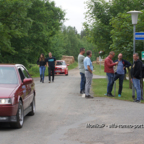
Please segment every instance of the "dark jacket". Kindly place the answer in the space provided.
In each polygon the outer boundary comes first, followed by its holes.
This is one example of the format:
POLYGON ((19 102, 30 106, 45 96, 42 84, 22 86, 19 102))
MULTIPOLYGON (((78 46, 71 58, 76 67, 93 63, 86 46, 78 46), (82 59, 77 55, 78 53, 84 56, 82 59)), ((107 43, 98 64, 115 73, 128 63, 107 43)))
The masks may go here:
MULTIPOLYGON (((122 60, 123 65, 125 68, 124 70, 125 72, 126 75, 126 67, 130 67, 131 65, 131 63, 123 59, 122 60)), ((119 61, 117 60, 115 61, 113 62, 115 62, 119 61)))
POLYGON ((142 61, 138 59, 137 61, 134 61, 134 63, 131 69, 131 77, 134 78, 141 79, 142 77, 142 61))
POLYGON ((40 61, 38 58, 37 65, 44 66, 46 65, 46 58, 44 61, 40 61))

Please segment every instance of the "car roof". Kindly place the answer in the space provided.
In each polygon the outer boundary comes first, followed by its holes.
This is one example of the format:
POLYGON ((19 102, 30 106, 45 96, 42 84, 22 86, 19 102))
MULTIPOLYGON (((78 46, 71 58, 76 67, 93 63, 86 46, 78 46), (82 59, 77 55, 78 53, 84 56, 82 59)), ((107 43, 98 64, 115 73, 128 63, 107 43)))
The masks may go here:
POLYGON ((56 61, 60 61, 64 62, 64 60, 58 60, 56 61))
POLYGON ((20 66, 24 66, 21 64, 0 64, 0 66, 6 66, 15 67, 16 65, 16 67, 20 66))

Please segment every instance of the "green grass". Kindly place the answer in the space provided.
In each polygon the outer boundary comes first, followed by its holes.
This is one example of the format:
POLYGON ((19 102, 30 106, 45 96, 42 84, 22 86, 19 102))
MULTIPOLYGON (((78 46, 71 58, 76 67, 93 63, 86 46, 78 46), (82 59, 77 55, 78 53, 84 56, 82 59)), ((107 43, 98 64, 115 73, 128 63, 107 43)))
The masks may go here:
MULTIPOLYGON (((28 66, 28 70, 30 74, 33 78, 40 77, 39 70, 39 66, 36 64, 31 64, 28 66)), ((45 75, 46 76, 48 76, 48 68, 46 66, 45 75)))
POLYGON ((74 68, 78 67, 78 63, 77 62, 73 62, 75 63, 69 65, 68 68, 68 70, 74 69, 74 68))
POLYGON ((96 64, 93 64, 94 68, 94 72, 92 72, 96 75, 105 76, 106 74, 104 71, 104 66, 102 64, 100 69, 100 65, 96 64))
MULTIPOLYGON (((108 97, 103 95, 107 92, 107 80, 105 79, 94 79, 93 82, 92 87, 94 94, 95 97, 108 97)), ((129 81, 127 80, 125 80, 123 84, 123 90, 121 98, 118 97, 118 90, 119 84, 117 80, 116 85, 116 97, 112 98, 114 99, 117 99, 127 101, 133 101, 132 96, 132 89, 129 89, 129 81)), ((114 89, 112 93, 114 94, 114 89)), ((144 101, 140 101, 143 103, 144 103, 144 101)))

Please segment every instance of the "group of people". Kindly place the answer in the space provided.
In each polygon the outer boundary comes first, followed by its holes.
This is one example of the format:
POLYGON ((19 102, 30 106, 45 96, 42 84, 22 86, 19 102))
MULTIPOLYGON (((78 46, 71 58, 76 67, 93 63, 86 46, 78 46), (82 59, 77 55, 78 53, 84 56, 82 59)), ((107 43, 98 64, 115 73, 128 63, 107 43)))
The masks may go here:
POLYGON ((56 63, 56 58, 52 56, 52 54, 50 51, 49 56, 48 58, 45 58, 44 54, 41 54, 39 59, 38 59, 37 63, 39 67, 40 77, 40 82, 44 83, 44 79, 45 75, 46 65, 48 68, 49 82, 50 84, 51 82, 51 74, 52 76, 52 82, 54 82, 54 74, 56 63))
POLYGON ((132 66, 131 63, 127 61, 122 59, 122 54, 120 54, 119 53, 118 58, 119 59, 114 62, 111 60, 114 58, 115 54, 113 51, 111 52, 110 52, 108 57, 105 60, 105 71, 107 75, 108 78, 107 93, 106 95, 111 97, 115 97, 112 95, 112 91, 114 82, 115 81, 119 78, 119 87, 118 96, 121 97, 122 90, 123 86, 123 82, 126 72, 126 67, 130 67, 131 65, 131 82, 133 83, 134 89, 135 89, 137 94, 137 98, 133 100, 135 101, 133 102, 137 102, 139 103, 143 97, 143 89, 141 85, 140 81, 143 77, 142 72, 143 68, 143 64, 139 57, 138 53, 134 53, 133 56, 133 60, 134 62, 132 66), (116 67, 116 71, 114 71, 114 66, 116 67))
MULTIPOLYGON (((140 102, 142 98, 142 88, 140 84, 140 80, 142 79, 142 70, 143 64, 139 57, 138 53, 135 53, 133 56, 134 62, 132 66, 131 63, 123 59, 123 55, 120 53, 117 60, 113 62, 112 58, 113 59, 115 55, 115 51, 114 53, 113 51, 109 53, 109 56, 105 59, 104 66, 104 72, 106 73, 108 81, 107 88, 107 93, 104 95, 107 95, 109 97, 114 97, 112 93, 114 83, 118 78, 119 80, 119 84, 118 97, 121 97, 122 93, 123 85, 123 81, 125 77, 126 73, 126 68, 131 66, 131 80, 135 89, 137 93, 137 98, 133 100, 135 101, 133 102, 140 102)), ((93 66, 91 60, 92 53, 91 51, 87 51, 86 53, 87 57, 84 57, 85 51, 84 47, 80 49, 80 53, 78 56, 78 63, 81 77, 80 88, 80 94, 86 93, 85 94, 85 98, 93 98, 90 94, 90 89, 92 81, 93 73, 93 66)))

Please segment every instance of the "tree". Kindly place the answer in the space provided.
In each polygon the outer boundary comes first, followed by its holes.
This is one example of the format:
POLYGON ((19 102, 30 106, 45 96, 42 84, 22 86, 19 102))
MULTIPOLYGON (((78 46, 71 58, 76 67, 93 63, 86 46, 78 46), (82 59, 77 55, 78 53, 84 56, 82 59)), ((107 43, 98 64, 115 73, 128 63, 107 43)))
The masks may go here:
POLYGON ((12 59, 11 54, 15 54, 18 53, 15 48, 11 44, 11 39, 14 38, 20 38, 27 35, 27 33, 31 26, 32 22, 32 20, 31 19, 27 17, 27 11, 31 6, 32 4, 30 0, 24 0, 26 1, 20 0, 0 0, 0 61, 3 62, 12 62, 12 59))
MULTIPOLYGON (((133 10, 135 9, 140 10, 144 9, 144 4, 143 0, 126 0, 128 1, 122 0, 114 0, 111 2, 107 2, 104 0, 96 0, 98 1, 92 0, 88 0, 86 4, 87 4, 87 8, 88 10, 86 14, 87 23, 86 21, 84 24, 85 30, 86 30, 88 35, 87 36, 88 41, 92 42, 98 46, 96 48, 99 50, 103 50, 107 53, 106 54, 111 50, 110 46, 112 45, 115 38, 114 37, 113 35, 111 38, 111 32, 113 29, 111 21, 112 20, 118 21, 117 17, 118 17, 119 14, 124 13, 126 14, 127 11, 133 10)), ((128 47, 128 50, 131 46, 131 43, 128 47)), ((116 33, 116 30, 115 31, 116 33)), ((124 54, 125 56, 125 53, 124 54)))
MULTIPOLYGON (((133 46, 133 26, 131 20, 131 15, 123 13, 119 13, 116 18, 111 19, 111 24, 113 28, 112 32, 111 30, 111 35, 113 42, 111 46, 110 45, 110 49, 116 52, 116 54, 121 53, 125 54, 124 55, 124 58, 132 62, 133 46)), ((136 27, 138 32, 143 32, 144 30, 144 26, 143 28, 144 23, 143 19, 144 15, 144 11, 143 9, 143 13, 139 15, 139 18, 138 23, 136 27)), ((137 51, 140 55, 143 48, 143 41, 136 41, 136 53, 137 51)))

